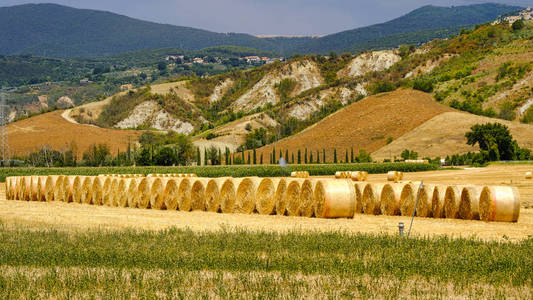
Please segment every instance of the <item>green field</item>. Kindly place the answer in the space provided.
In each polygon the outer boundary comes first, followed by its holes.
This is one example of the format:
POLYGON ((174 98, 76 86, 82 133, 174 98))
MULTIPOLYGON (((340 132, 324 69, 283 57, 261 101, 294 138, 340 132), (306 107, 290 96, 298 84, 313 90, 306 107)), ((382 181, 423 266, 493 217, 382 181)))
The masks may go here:
POLYGON ((194 173, 201 177, 221 177, 225 176, 240 177, 254 176, 263 177, 275 177, 290 176, 291 171, 309 171, 310 175, 333 175, 337 171, 366 171, 372 174, 386 173, 392 170, 407 172, 428 171, 437 169, 437 165, 427 164, 401 163, 362 163, 360 164, 334 164, 312 165, 291 165, 285 168, 276 165, 238 166, 234 165, 228 166, 198 167, 86 167, 64 168, 7 168, 1 169, 0 176, 0 182, 5 182, 5 177, 14 176, 45 175, 85 175, 92 176, 100 174, 141 174, 166 173, 194 173))
POLYGON ((36 298, 200 298, 212 297, 233 298, 336 298, 340 297, 385 298, 441 298, 456 297, 479 298, 531 297, 533 290, 533 238, 517 243, 485 242, 474 240, 439 238, 412 239, 371 235, 353 235, 342 233, 256 233, 223 229, 214 232, 202 233, 175 229, 157 232, 143 231, 103 231, 67 232, 50 229, 9 226, 0 224, 0 295, 3 299, 36 298))

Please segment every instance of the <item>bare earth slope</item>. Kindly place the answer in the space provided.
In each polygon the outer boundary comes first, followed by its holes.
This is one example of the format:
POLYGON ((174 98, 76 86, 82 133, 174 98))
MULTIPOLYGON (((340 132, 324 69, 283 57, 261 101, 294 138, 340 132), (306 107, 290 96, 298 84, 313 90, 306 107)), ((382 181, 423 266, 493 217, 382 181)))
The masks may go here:
POLYGON ((260 149, 261 153, 267 158, 273 147, 285 153, 285 148, 296 155, 299 148, 303 152, 305 148, 314 153, 316 161, 316 150, 326 149, 327 160, 331 162, 333 158, 333 147, 341 151, 337 153, 339 161, 344 161, 344 150, 354 147, 357 152, 361 149, 371 152, 383 147, 389 137, 396 139, 437 115, 453 110, 434 101, 429 94, 405 89, 369 97, 351 105, 329 116, 318 123, 297 134, 260 149))
POLYGON ((65 149, 67 145, 74 141, 78 148, 79 154, 86 150, 91 144, 105 143, 109 146, 111 151, 116 154, 117 148, 124 152, 127 147, 129 137, 132 143, 136 142, 140 132, 131 130, 120 130, 106 129, 89 125, 74 124, 65 120, 61 115, 63 111, 56 111, 9 124, 7 128, 7 133, 11 154, 25 155, 32 151, 36 151, 44 145, 49 145, 53 149, 65 149))
POLYGON ((444 157, 451 154, 458 154, 465 153, 469 151, 479 151, 479 147, 473 147, 466 144, 467 141, 465 135, 473 125, 497 122, 508 126, 513 136, 521 147, 533 149, 533 125, 529 125, 496 119, 459 112, 448 112, 436 116, 382 148, 372 153, 373 160, 381 160, 400 155, 404 149, 414 150, 422 157, 435 157, 439 156, 444 157))

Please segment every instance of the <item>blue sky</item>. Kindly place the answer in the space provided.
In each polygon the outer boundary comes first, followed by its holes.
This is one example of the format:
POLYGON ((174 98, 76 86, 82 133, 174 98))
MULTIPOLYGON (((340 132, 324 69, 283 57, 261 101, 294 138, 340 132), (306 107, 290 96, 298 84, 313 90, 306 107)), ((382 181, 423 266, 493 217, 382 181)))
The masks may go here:
POLYGON ((383 22, 400 16, 421 6, 430 4, 442 6, 461 5, 490 2, 494 2, 524 6, 532 5, 533 1, 515 0, 486 1, 466 0, 453 1, 447 0, 288 0, 49 0, 45 1, 33 0, 0 0, 0 6, 8 6, 26 3, 55 3, 80 8, 86 8, 110 11, 136 18, 157 22, 205 29, 218 32, 242 32, 259 35, 321 35, 383 22))

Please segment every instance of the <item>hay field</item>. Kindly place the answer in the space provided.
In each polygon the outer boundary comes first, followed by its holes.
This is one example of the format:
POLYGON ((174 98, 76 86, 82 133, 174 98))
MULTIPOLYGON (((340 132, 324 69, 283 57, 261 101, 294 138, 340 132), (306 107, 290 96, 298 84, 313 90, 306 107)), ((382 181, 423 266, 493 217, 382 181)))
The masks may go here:
POLYGON ((369 152, 375 151, 386 145, 386 140, 390 137, 396 139, 409 132, 435 116, 445 112, 453 111, 453 109, 435 102, 429 94, 413 90, 404 89, 368 97, 345 108, 329 116, 312 126, 295 135, 259 149, 257 153, 264 153, 266 159, 274 146, 277 149, 288 150, 296 155, 298 148, 303 151, 307 148, 314 151, 326 149, 328 162, 333 162, 333 147, 342 152, 337 153, 339 160, 344 160, 344 150, 353 147, 357 150, 363 149, 369 152))
POLYGON ((372 158, 379 161, 400 156, 401 152, 405 149, 413 150, 419 153, 419 157, 445 157, 451 154, 459 154, 479 151, 479 147, 473 147, 466 144, 467 140, 465 135, 473 125, 493 122, 497 122, 507 126, 518 143, 522 147, 533 149, 533 125, 531 125, 474 115, 462 112, 447 112, 436 116, 395 140, 389 144, 372 153, 372 158))
MULTIPOLYGON (((48 203, 13 201, 5 201, 4 184, 0 184, 0 220, 9 225, 21 224, 32 227, 55 226, 62 230, 104 228, 113 230, 134 229, 160 230, 172 228, 188 228, 199 232, 220 230, 224 228, 274 232, 309 231, 329 232, 336 231, 359 233, 397 234, 397 226, 399 222, 409 223, 410 219, 406 217, 358 215, 353 219, 325 219, 296 217, 231 214, 223 214, 204 212, 186 212, 116 208, 58 202, 48 203)), ((413 229, 414 236, 427 236, 474 237, 486 240, 509 240, 516 241, 528 238, 533 232, 533 181, 526 181, 523 176, 526 170, 533 170, 533 165, 492 165, 482 169, 435 171, 405 174, 405 179, 415 181, 424 180, 428 183, 461 183, 507 185, 517 186, 520 192, 522 205, 519 221, 515 223, 488 223, 476 221, 424 218, 416 218, 413 229)), ((369 181, 376 182, 386 180, 386 174, 369 175, 369 181)))
POLYGON ((88 148, 91 144, 105 143, 109 145, 111 151, 115 152, 119 149, 124 152, 127 148, 129 138, 132 143, 136 141, 141 132, 132 130, 122 130, 106 129, 90 125, 74 124, 65 120, 61 115, 63 111, 55 111, 12 123, 7 126, 7 133, 11 154, 25 155, 32 151, 39 150, 43 145, 48 145, 55 149, 66 149, 68 144, 73 141, 77 144, 79 155, 88 148))

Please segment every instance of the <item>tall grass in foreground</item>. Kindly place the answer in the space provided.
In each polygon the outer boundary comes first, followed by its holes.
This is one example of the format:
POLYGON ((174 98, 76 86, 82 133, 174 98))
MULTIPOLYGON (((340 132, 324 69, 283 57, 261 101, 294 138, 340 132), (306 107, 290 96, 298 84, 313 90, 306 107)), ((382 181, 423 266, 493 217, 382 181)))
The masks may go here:
POLYGON ((122 295, 151 297, 161 292, 169 297, 236 296, 293 297, 318 294, 325 297, 381 295, 385 297, 445 297, 459 295, 483 298, 514 293, 519 297, 531 295, 533 288, 533 238, 517 243, 484 242, 473 240, 440 238, 412 239, 371 235, 353 235, 342 233, 271 233, 236 231, 226 231, 199 233, 186 230, 105 232, 95 231, 72 233, 48 230, 9 229, 0 225, 0 297, 32 297, 41 292, 64 298, 98 294, 118 297, 122 295))

